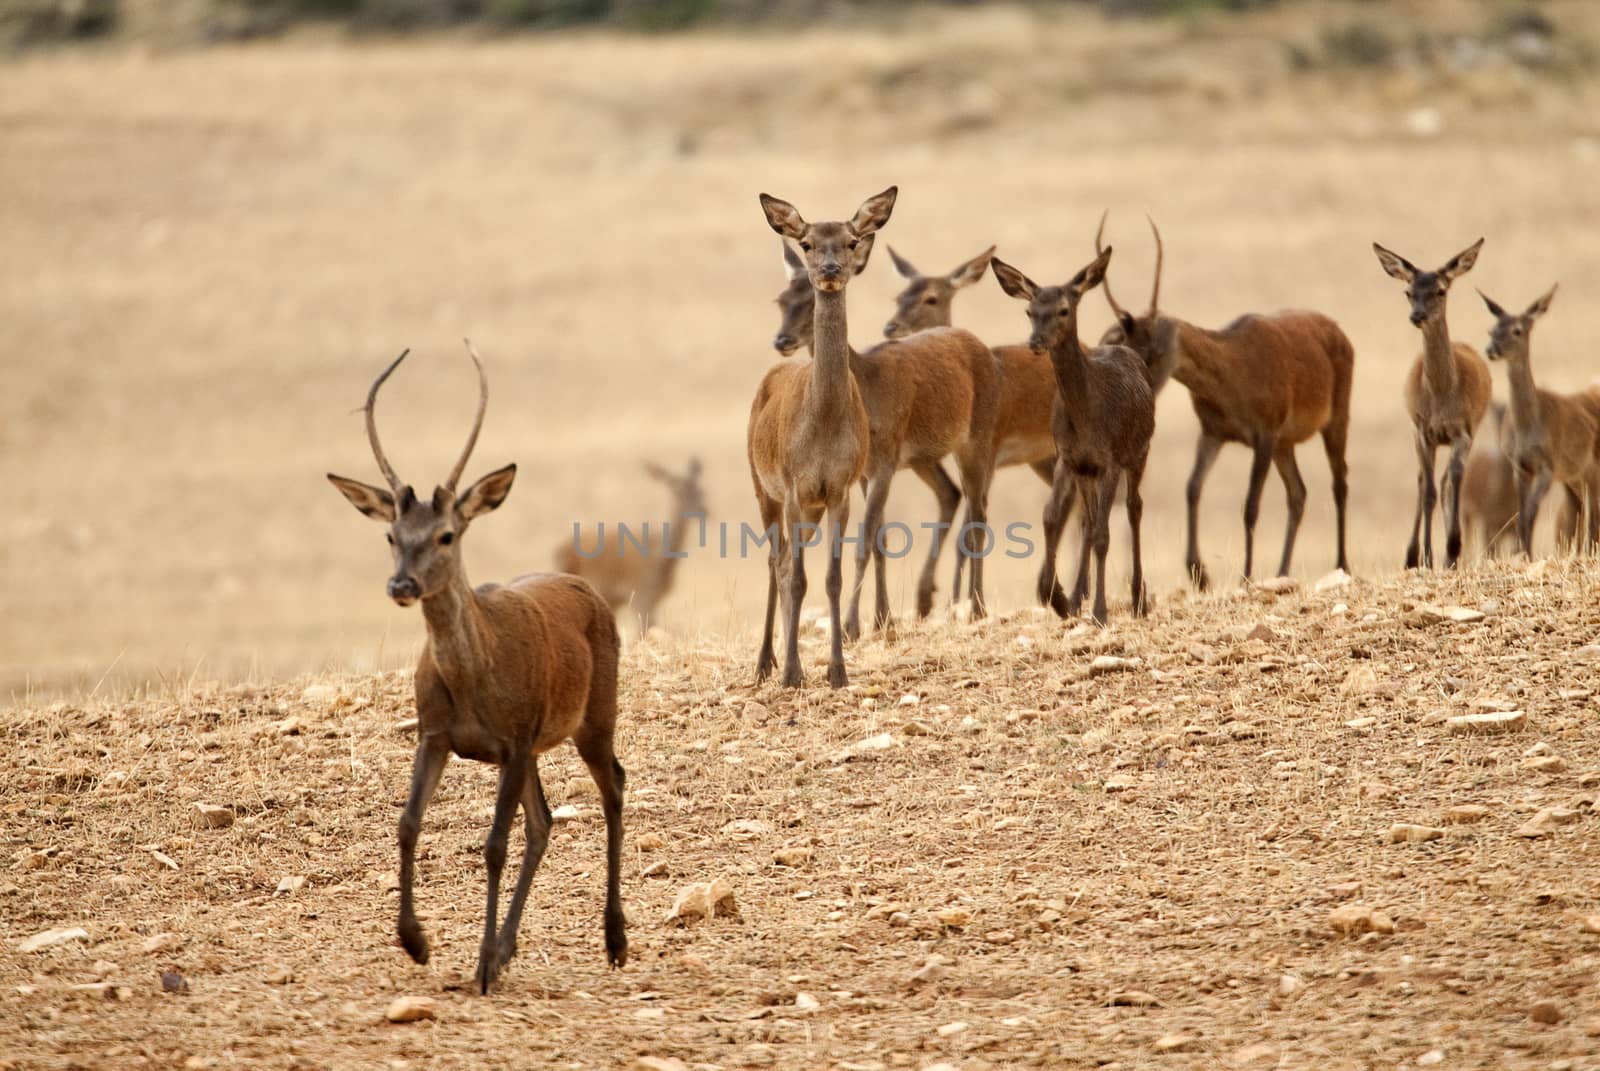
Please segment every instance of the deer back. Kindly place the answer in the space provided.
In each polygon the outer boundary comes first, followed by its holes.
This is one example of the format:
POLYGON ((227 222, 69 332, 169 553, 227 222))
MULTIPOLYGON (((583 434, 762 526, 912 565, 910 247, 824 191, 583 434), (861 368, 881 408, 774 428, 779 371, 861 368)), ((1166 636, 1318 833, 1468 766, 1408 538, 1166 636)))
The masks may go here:
POLYGON ((1007 345, 995 348, 993 352, 1001 368, 1001 398, 997 413, 995 437, 997 464, 1029 463, 1054 456, 1055 446, 1051 423, 1054 401, 1057 393, 1053 367, 1049 357, 1024 345, 1007 345))
POLYGON ((1001 373, 993 353, 974 334, 958 328, 934 328, 897 340, 884 342, 860 355, 854 366, 866 402, 874 452, 892 451, 896 466, 914 459, 939 459, 954 451, 974 437, 990 435, 1001 392, 1001 373))
POLYGON ((1347 408, 1353 369, 1353 350, 1345 334, 1327 317, 1315 312, 1291 311, 1272 315, 1248 314, 1213 332, 1182 323, 1177 334, 1182 353, 1174 376, 1190 390, 1196 409, 1211 430, 1230 440, 1250 442, 1263 435, 1285 442, 1301 442, 1324 428, 1339 410, 1347 408))

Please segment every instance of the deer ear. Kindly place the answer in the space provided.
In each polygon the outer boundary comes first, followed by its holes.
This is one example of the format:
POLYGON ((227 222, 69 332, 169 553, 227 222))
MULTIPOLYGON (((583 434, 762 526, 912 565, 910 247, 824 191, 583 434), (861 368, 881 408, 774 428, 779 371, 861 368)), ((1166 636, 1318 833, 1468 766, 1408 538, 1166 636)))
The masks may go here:
POLYGON ((909 280, 915 280, 920 278, 920 273, 912 264, 897 253, 892 246, 886 246, 889 255, 898 274, 909 280))
POLYGON ((696 456, 692 456, 689 460, 685 476, 685 479, 690 482, 697 481, 702 472, 702 462, 700 457, 696 456))
POLYGON ((801 239, 809 227, 793 205, 781 199, 762 193, 759 198, 770 226, 780 235, 795 240, 801 239))
POLYGON ((394 497, 389 491, 330 473, 326 477, 359 512, 373 519, 387 523, 393 523, 397 515, 394 497))
POLYGON ((996 247, 992 246, 985 251, 954 269, 947 277, 950 284, 957 289, 969 286, 979 281, 988 269, 996 247))
POLYGON ((1479 251, 1484 243, 1485 238, 1480 238, 1472 245, 1455 256, 1442 267, 1439 272, 1447 281, 1451 281, 1470 270, 1475 264, 1479 251))
POLYGON ((1483 300, 1488 310, 1497 320, 1507 318, 1509 313, 1480 289, 1476 291, 1483 300))
POLYGON ((859 240, 854 256, 853 272, 857 275, 861 274, 866 268, 875 244, 875 234, 868 234, 859 240))
POLYGON ((1066 287, 1079 297, 1103 283, 1112 252, 1114 247, 1107 246, 1095 260, 1077 273, 1066 287))
POLYGON ((1410 283, 1417 273, 1416 267, 1402 257, 1374 242, 1373 248, 1383 268, 1390 276, 1403 282, 1410 283))
POLYGON ((1037 285, 1020 271, 996 257, 991 262, 994 275, 1003 291, 1008 295, 1019 300, 1030 301, 1037 289, 1037 285))
POLYGON ((781 242, 783 250, 783 260, 788 278, 792 280, 806 271, 804 263, 787 241, 781 242))
POLYGON ((849 225, 852 231, 859 237, 872 234, 888 223, 897 197, 897 186, 892 186, 882 192, 864 201, 851 220, 849 225))
POLYGON ((1558 284, 1553 286, 1548 292, 1528 307, 1523 315, 1526 320, 1531 321, 1540 317, 1547 312, 1557 288, 1558 284))
POLYGON ((642 462, 642 466, 647 475, 658 481, 666 483, 670 483, 672 478, 670 473, 653 461, 646 460, 642 462))
POLYGON ((509 493, 516 473, 516 464, 510 464, 481 478, 459 497, 456 503, 456 511, 464 521, 469 521, 500 506, 509 493))

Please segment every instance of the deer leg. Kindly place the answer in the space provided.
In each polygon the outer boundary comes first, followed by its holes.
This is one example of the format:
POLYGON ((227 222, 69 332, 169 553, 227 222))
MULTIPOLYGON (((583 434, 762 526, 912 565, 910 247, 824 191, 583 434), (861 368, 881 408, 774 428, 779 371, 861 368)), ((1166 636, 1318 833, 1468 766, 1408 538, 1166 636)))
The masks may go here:
POLYGON ((1198 521, 1199 507, 1204 484, 1222 444, 1222 440, 1203 429, 1197 443, 1195 461, 1186 487, 1187 529, 1186 567, 1191 580, 1199 590, 1204 591, 1210 587, 1209 578, 1201 560, 1198 542, 1198 521))
POLYGON ((855 541, 856 573, 845 623, 845 637, 852 641, 858 640, 861 634, 860 621, 860 602, 876 539, 874 524, 874 502, 880 499, 886 503, 889 482, 884 476, 881 466, 874 464, 872 474, 867 481, 864 518, 859 538, 855 541))
MULTIPOLYGON (((841 627, 840 598, 842 587, 842 574, 843 536, 849 521, 850 503, 847 493, 829 508, 829 536, 826 544, 829 557, 825 585, 830 605, 831 627, 831 646, 829 670, 829 683, 834 688, 844 688, 848 682, 843 655, 843 633, 841 627)), ((880 573, 879 586, 879 598, 885 599, 880 573)))
POLYGON ((406 805, 399 823, 398 837, 400 850, 400 901, 398 933, 403 946, 415 963, 426 964, 430 955, 428 942, 415 916, 413 894, 415 849, 419 837, 422 819, 450 756, 449 747, 440 738, 424 737, 419 741, 414 761, 411 787, 406 805))
POLYGON ((984 560, 989 550, 987 540, 987 499, 990 470, 985 456, 973 452, 961 458, 962 491, 968 501, 968 518, 958 552, 970 555, 970 592, 973 619, 982 619, 986 613, 983 588, 984 560))
POLYGON ((773 643, 776 610, 779 592, 779 578, 783 571, 784 543, 781 525, 781 513, 776 504, 762 496, 759 504, 762 522, 770 540, 770 551, 768 561, 768 584, 762 643, 758 657, 756 679, 758 684, 768 679, 776 665, 773 643))
POLYGON ((1348 495, 1348 468, 1345 455, 1347 428, 1343 425, 1336 427, 1331 423, 1321 432, 1332 478, 1332 489, 1336 513, 1337 569, 1349 572, 1346 550, 1346 515, 1348 495))
POLYGON ((1416 447, 1419 459, 1418 502, 1412 537, 1407 553, 1406 568, 1432 568, 1432 514, 1436 500, 1433 469, 1436 449, 1419 428, 1416 437, 1416 447))
MULTIPOLYGON (((623 802, 626 774, 615 754, 611 730, 602 732, 584 733, 574 738, 577 749, 599 789, 607 836, 607 885, 604 921, 605 942, 608 962, 614 969, 626 964, 628 947, 625 929, 625 919, 620 896, 620 876, 623 828, 623 802)), ((614 711, 615 699, 613 690, 611 705, 614 711)))
POLYGON ((484 852, 487 874, 486 914, 477 970, 475 978, 481 994, 486 995, 500 968, 496 938, 499 894, 511 824, 527 781, 529 760, 519 744, 514 744, 512 753, 501 767, 495 810, 490 832, 485 842, 484 852))
POLYGON ((1145 616, 1148 609, 1148 599, 1142 573, 1141 528, 1143 503, 1140 489, 1143 473, 1148 456, 1141 458, 1126 471, 1126 508, 1131 537, 1132 567, 1132 612, 1135 617, 1145 616))
POLYGON ((1099 480, 1096 491, 1094 538, 1094 548, 1096 563, 1095 594, 1093 620, 1098 624, 1105 625, 1107 618, 1107 601, 1105 576, 1109 546, 1109 520, 1119 473, 1113 469, 1099 480))
POLYGON ((1097 478, 1090 476, 1077 476, 1076 481, 1077 492, 1082 501, 1082 516, 1079 564, 1072 592, 1067 601, 1069 612, 1074 617, 1080 612, 1082 601, 1089 591, 1089 572, 1100 509, 1097 478))
POLYGON ((1444 478, 1444 506, 1446 526, 1446 569, 1454 568, 1459 558, 1462 545, 1460 510, 1460 493, 1467 457, 1471 444, 1471 433, 1460 433, 1452 440, 1452 448, 1444 478))
POLYGON ((1043 517, 1044 558, 1037 586, 1037 595, 1041 604, 1049 606, 1061 617, 1069 616, 1067 601, 1056 572, 1056 558, 1062 533, 1074 493, 1074 486, 1071 474, 1063 461, 1057 461, 1051 489, 1043 517))
POLYGON ((1525 476, 1519 481, 1525 489, 1520 493, 1521 513, 1519 523, 1522 549, 1531 561, 1533 536, 1538 512, 1551 481, 1551 472, 1548 465, 1541 464, 1540 468, 1535 472, 1530 486, 1525 476))
MULTIPOLYGON (((786 687, 800 687, 803 683, 799 654, 799 634, 801 610, 807 587, 804 563, 804 554, 810 532, 801 532, 801 526, 807 523, 804 513, 796 503, 791 502, 785 509, 786 541, 788 548, 785 564, 788 591, 785 606, 787 617, 786 653, 782 684, 786 687)), ((834 609, 835 636, 837 636, 837 605, 834 609)))
POLYGON ((1255 443, 1244 510, 1245 539, 1244 580, 1250 580, 1253 572, 1253 553, 1254 529, 1258 520, 1260 504, 1267 472, 1272 460, 1273 443, 1267 439, 1255 443))
MULTIPOLYGON (((951 589, 951 601, 953 605, 961 600, 963 574, 966 566, 966 558, 963 552, 963 548, 959 540, 952 540, 956 547, 954 554, 955 562, 954 574, 951 589)), ((963 514, 962 523, 963 527, 971 522, 971 508, 969 504, 963 514)), ((939 539, 942 532, 935 536, 935 553, 942 545, 939 539)))
POLYGON ((497 962, 501 968, 513 959, 517 951, 517 935, 529 888, 547 847, 552 818, 543 790, 535 759, 530 759, 521 795, 521 800, 525 829, 525 845, 518 877, 506 915, 498 935, 497 962))
MULTIPOLYGON (((935 462, 919 462, 912 465, 912 469, 935 495, 939 506, 939 534, 949 531, 963 496, 942 466, 935 462)), ((919 618, 927 617, 932 609, 936 587, 935 574, 943 540, 936 535, 919 578, 917 589, 917 614, 919 618)), ((963 564, 958 545, 957 553, 955 585, 952 589, 952 598, 958 598, 961 572, 963 564)))
POLYGON ((1283 444, 1274 456, 1274 461, 1285 488, 1288 514, 1284 547, 1278 575, 1283 576, 1288 574, 1298 530, 1302 520, 1307 497, 1306 485, 1298 469, 1292 444, 1283 444))
POLYGON ((1600 544, 1600 477, 1591 476, 1586 485, 1585 501, 1587 514, 1585 552, 1592 554, 1600 544))

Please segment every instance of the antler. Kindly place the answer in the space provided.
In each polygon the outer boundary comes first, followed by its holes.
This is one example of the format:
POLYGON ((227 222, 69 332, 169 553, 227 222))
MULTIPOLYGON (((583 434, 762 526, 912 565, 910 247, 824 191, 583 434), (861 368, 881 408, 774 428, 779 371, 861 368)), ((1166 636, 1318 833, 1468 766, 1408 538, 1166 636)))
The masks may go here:
POLYGON ((475 446, 483 421, 486 410, 488 395, 488 386, 485 372, 477 351, 469 339, 463 339, 469 354, 477 370, 480 388, 480 399, 474 423, 462 453, 444 485, 445 489, 453 493, 475 446))
POLYGON ((374 406, 379 389, 409 353, 408 347, 377 377, 370 388, 364 409, 366 428, 370 444, 381 472, 397 496, 401 491, 404 485, 389 462, 381 445, 376 428, 374 406))
POLYGON ((1156 259, 1154 280, 1151 298, 1149 317, 1155 317, 1158 312, 1158 301, 1162 270, 1164 251, 1160 232, 1152 218, 1147 215, 1147 219, 1153 232, 1156 244, 1156 259))
MULTIPOLYGON (((1128 317, 1126 310, 1116 301, 1110 289, 1109 273, 1102 282, 1102 290, 1117 319, 1120 321, 1128 317)), ((1104 254, 1103 235, 1104 227, 1109 213, 1108 209, 1103 211, 1102 217, 1095 238, 1095 248, 1097 256, 1104 254)))

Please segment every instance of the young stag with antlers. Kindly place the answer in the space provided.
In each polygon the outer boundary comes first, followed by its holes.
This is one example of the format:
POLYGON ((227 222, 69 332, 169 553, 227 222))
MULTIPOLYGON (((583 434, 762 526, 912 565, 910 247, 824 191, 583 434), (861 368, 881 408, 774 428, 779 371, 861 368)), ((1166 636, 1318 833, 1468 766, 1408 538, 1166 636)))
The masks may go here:
POLYGON ((1435 461, 1438 448, 1448 445, 1451 451, 1443 480, 1443 518, 1447 528, 1445 567, 1454 568, 1461 550, 1460 486, 1474 432, 1488 409, 1492 386, 1488 364, 1470 345, 1451 342, 1446 321, 1446 301, 1450 284, 1473 267, 1484 240, 1480 239, 1432 272, 1425 271, 1375 242, 1373 248, 1386 274, 1407 284, 1411 323, 1423 332, 1424 349, 1408 374, 1403 395, 1414 426, 1419 469, 1417 509, 1406 557, 1406 568, 1433 567, 1432 515, 1439 493, 1435 486, 1435 461))
POLYGON ((517 467, 513 464, 486 475, 459 496, 455 490, 479 435, 489 392, 482 364, 468 343, 481 387, 477 414, 463 452, 444 483, 423 501, 395 473, 379 442, 373 408, 378 391, 406 356, 405 351, 372 382, 364 409, 369 442, 388 490, 331 474, 327 478, 364 515, 386 524, 395 567, 387 592, 402 607, 420 601, 429 639, 415 670, 418 742, 409 796, 400 823, 400 941, 415 962, 427 963, 430 949, 413 907, 414 856, 422 818, 451 754, 499 766, 499 785, 491 830, 484 847, 488 879, 486 918, 475 977, 483 994, 516 951, 516 937, 529 888, 548 841, 552 819, 537 771, 537 756, 571 738, 599 788, 607 832, 607 883, 604 927, 607 956, 613 967, 625 964, 627 947, 619 883, 624 772, 613 751, 619 641, 611 610, 589 585, 577 577, 550 574, 520 577, 508 585, 468 586, 459 545, 471 520, 498 508, 510 491, 517 467), (526 833, 521 868, 503 926, 497 932, 498 900, 509 832, 520 802, 526 833))
MULTIPOLYGON (((1353 346, 1338 325, 1320 313, 1290 310, 1271 315, 1246 314, 1219 330, 1205 329, 1160 312, 1159 303, 1163 249, 1159 230, 1151 219, 1157 255, 1150 307, 1143 316, 1134 316, 1116 302, 1108 284, 1104 291, 1118 322, 1105 332, 1101 343, 1128 345, 1145 361, 1153 388, 1159 390, 1169 376, 1186 387, 1202 430, 1187 487, 1187 569, 1202 591, 1210 585, 1198 548, 1198 512, 1204 482, 1223 444, 1233 442, 1249 446, 1254 453, 1244 511, 1245 541, 1244 577, 1249 580, 1253 569, 1254 532, 1268 467, 1276 465, 1286 491, 1289 518, 1278 575, 1288 573, 1307 494, 1294 454, 1295 447, 1320 432, 1329 461, 1336 514, 1337 569, 1348 570, 1345 535, 1348 488, 1345 456, 1354 358, 1353 346)), ((1094 245, 1100 251, 1105 217, 1094 245)))
POLYGON ((1571 517, 1587 516, 1586 548, 1593 548, 1600 535, 1600 459, 1597 455, 1597 426, 1584 393, 1562 394, 1537 388, 1531 372, 1531 332, 1536 320, 1547 312, 1555 292, 1554 287, 1520 314, 1510 313, 1479 291, 1496 322, 1486 351, 1490 360, 1505 360, 1510 390, 1507 452, 1514 469, 1519 503, 1518 534, 1522 551, 1531 557, 1533 533, 1540 505, 1553 480, 1564 488, 1571 517))
POLYGON ((1154 395, 1137 354, 1122 346, 1102 346, 1087 352, 1079 340, 1077 318, 1081 297, 1102 282, 1112 253, 1110 247, 1060 287, 1041 287, 1017 269, 996 258, 992 270, 1006 294, 1027 303, 1032 330, 1029 346, 1050 355, 1058 390, 1051 419, 1057 451, 1051 496, 1043 517, 1045 558, 1038 584, 1039 599, 1063 616, 1076 615, 1087 590, 1091 546, 1096 556, 1096 586, 1092 619, 1103 624, 1106 618, 1105 576, 1111 502, 1118 480, 1126 475, 1127 514, 1132 536, 1132 606, 1136 617, 1146 611, 1140 543, 1142 504, 1140 485, 1154 429, 1154 395), (1083 509, 1083 533, 1078 574, 1071 597, 1063 595, 1054 561, 1075 484, 1083 509))
POLYGON ((826 513, 829 529, 823 544, 829 549, 826 582, 832 629, 829 681, 834 688, 846 686, 840 601, 842 586, 842 542, 848 522, 850 490, 865 472, 870 442, 867 413, 850 362, 844 291, 850 277, 860 270, 864 244, 889 220, 898 190, 892 187, 864 202, 849 222, 807 223, 789 203, 762 193, 760 200, 770 226, 781 236, 799 244, 808 277, 817 292, 814 304, 814 358, 809 364, 785 363, 772 368, 763 379, 752 404, 747 435, 747 451, 762 524, 772 537, 763 643, 758 657, 757 680, 765 680, 774 668, 773 627, 781 580, 785 613, 786 653, 782 684, 793 688, 803 684, 798 648, 799 618, 806 587, 803 534, 814 531, 826 513))
MULTIPOLYGON (((1056 449, 1051 422, 1056 389, 1053 368, 1048 356, 1025 345, 1004 345, 991 348, 1001 370, 1001 391, 994 424, 995 468, 1027 464, 1048 487, 1053 483, 1056 449)), ((883 328, 887 339, 905 338, 915 333, 952 324, 953 299, 960 290, 983 278, 995 251, 993 246, 944 275, 923 275, 891 247, 887 250, 899 274, 909 282, 896 299, 896 312, 883 328)), ((959 593, 966 555, 957 553, 953 591, 959 593)))
MULTIPOLYGON (((994 425, 1001 392, 1001 371, 992 352, 977 337, 964 330, 947 328, 920 333, 912 338, 882 343, 862 354, 850 349, 850 368, 860 388, 869 419, 870 449, 866 480, 867 514, 857 552, 857 574, 845 631, 852 639, 859 636, 859 607, 869 553, 874 566, 877 591, 874 627, 885 628, 890 624, 885 555, 879 541, 890 483, 898 469, 911 468, 939 499, 941 533, 949 529, 963 494, 968 500, 968 523, 957 556, 973 558, 968 591, 975 616, 983 616, 982 544, 977 534, 987 522, 987 493, 993 469, 994 425), (961 476, 960 491, 945 473, 939 459, 954 453, 961 476)), ((811 343, 810 311, 815 295, 795 256, 786 246, 785 257, 792 279, 778 300, 783 322, 773 344, 783 353, 811 343)), ((924 617, 931 611, 935 587, 934 574, 943 539, 934 539, 917 584, 917 613, 924 617)), ((861 248, 856 270, 864 269, 871 244, 861 248)))
POLYGON ((671 494, 671 518, 662 528, 649 532, 643 548, 624 538, 621 528, 579 531, 556 551, 557 571, 584 577, 617 612, 630 607, 637 618, 641 636, 651 628, 656 608, 672 588, 676 568, 706 518, 706 508, 700 483, 701 461, 691 457, 684 475, 675 474, 650 461, 643 463, 647 475, 666 486, 671 494))

